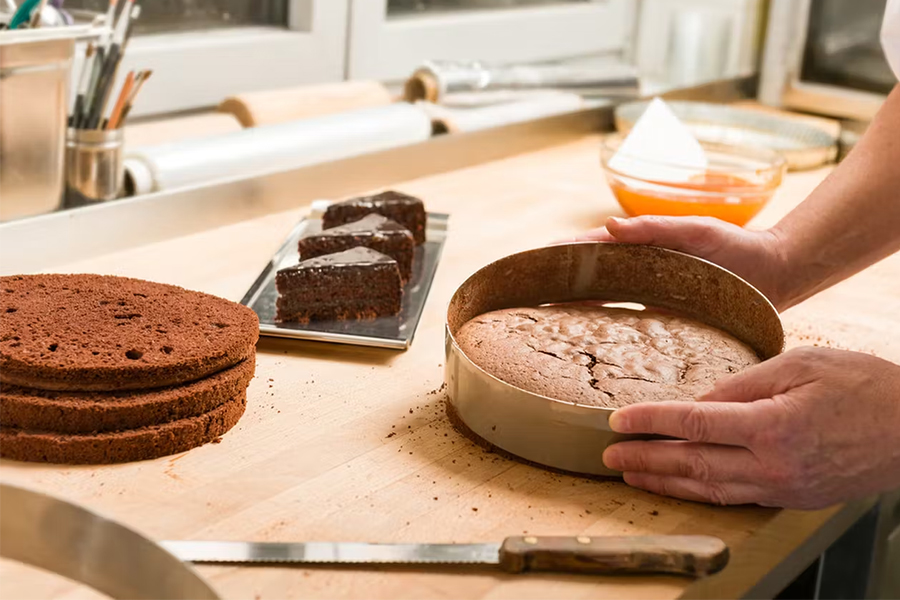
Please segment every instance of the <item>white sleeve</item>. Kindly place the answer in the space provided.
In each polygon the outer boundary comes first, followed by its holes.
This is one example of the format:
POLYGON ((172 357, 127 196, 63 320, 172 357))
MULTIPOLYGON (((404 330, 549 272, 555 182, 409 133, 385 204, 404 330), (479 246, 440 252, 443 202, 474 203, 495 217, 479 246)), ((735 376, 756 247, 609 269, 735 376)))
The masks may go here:
POLYGON ((887 59, 895 75, 900 79, 900 0, 888 0, 884 19, 881 32, 881 42, 887 59))

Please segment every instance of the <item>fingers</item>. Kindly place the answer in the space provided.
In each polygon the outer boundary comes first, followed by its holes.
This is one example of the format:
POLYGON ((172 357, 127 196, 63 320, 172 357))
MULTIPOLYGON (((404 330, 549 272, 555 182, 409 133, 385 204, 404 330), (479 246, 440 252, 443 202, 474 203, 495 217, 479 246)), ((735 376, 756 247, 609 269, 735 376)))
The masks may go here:
POLYGON ((714 219, 698 217, 678 217, 642 216, 629 219, 621 219, 610 217, 606 225, 607 232, 618 242, 659 246, 701 256, 705 256, 717 250, 722 241, 720 229, 728 225, 714 219))
POLYGON ((750 483, 735 483, 705 482, 687 478, 646 473, 626 472, 623 477, 626 483, 634 487, 658 494, 694 501, 725 505, 759 503, 766 497, 762 488, 750 483))
POLYGON ((582 242, 590 241, 605 242, 615 242, 616 240, 609 232, 605 226, 597 229, 591 230, 577 236, 569 241, 582 242))
POLYGON ((692 402, 651 402, 631 405, 617 410, 610 416, 609 423, 612 430, 618 433, 635 434, 654 434, 673 437, 691 441, 740 446, 750 446, 757 432, 769 424, 768 413, 752 404, 713 402, 696 403, 692 402))
POLYGON ((617 443, 607 448, 603 455, 603 462, 608 468, 625 472, 641 472, 686 478, 707 482, 757 482, 765 478, 758 460, 750 450, 732 446, 676 441, 633 441, 617 443))
POLYGON ((712 390, 697 400, 704 402, 750 402, 772 398, 789 390, 809 382, 810 366, 815 364, 819 357, 809 355, 814 353, 806 349, 797 349, 775 357, 752 367, 738 374, 720 379, 712 390))

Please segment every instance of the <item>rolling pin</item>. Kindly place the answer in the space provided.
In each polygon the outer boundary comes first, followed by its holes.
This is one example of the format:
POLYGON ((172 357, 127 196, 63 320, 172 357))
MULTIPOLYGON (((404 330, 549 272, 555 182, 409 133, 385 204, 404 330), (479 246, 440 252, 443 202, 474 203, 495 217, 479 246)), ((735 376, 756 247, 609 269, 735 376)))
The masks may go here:
POLYGON ((307 86, 277 90, 246 93, 227 98, 220 104, 218 110, 223 113, 231 114, 245 127, 249 127, 286 122, 367 108, 387 105, 393 102, 393 97, 382 84, 374 81, 351 81, 345 82, 307 86))

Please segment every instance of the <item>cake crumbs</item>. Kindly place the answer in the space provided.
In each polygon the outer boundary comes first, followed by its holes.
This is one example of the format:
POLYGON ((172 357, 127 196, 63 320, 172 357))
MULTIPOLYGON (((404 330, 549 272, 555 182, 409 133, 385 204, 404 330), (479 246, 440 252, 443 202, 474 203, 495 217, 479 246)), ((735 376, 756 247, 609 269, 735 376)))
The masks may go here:
POLYGON ((211 440, 212 445, 213 444, 218 444, 222 442, 222 440, 221 436, 211 440))
POLYGON ((474 512, 478 512, 478 508, 476 507, 472 507, 471 511, 472 510, 474 512))
POLYGON ((385 437, 387 438, 385 439, 394 437, 396 434, 396 432, 391 432, 385 437))
POLYGON ((652 516, 658 516, 659 514, 660 513, 656 510, 653 510, 648 513, 652 516))

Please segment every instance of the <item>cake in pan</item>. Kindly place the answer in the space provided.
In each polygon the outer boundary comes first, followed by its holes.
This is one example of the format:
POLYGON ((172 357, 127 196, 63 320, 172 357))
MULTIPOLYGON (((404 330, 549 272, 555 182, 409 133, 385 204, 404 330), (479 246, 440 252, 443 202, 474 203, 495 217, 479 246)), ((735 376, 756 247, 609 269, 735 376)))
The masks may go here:
POLYGON ((456 338, 463 352, 477 365, 500 380, 530 392, 575 404, 611 408, 619 408, 634 403, 672 400, 691 401, 711 389, 717 379, 761 362, 750 347, 723 331, 667 312, 649 309, 639 311, 605 306, 601 303, 578 302, 528 308, 503 309, 480 315, 463 325, 456 338))

